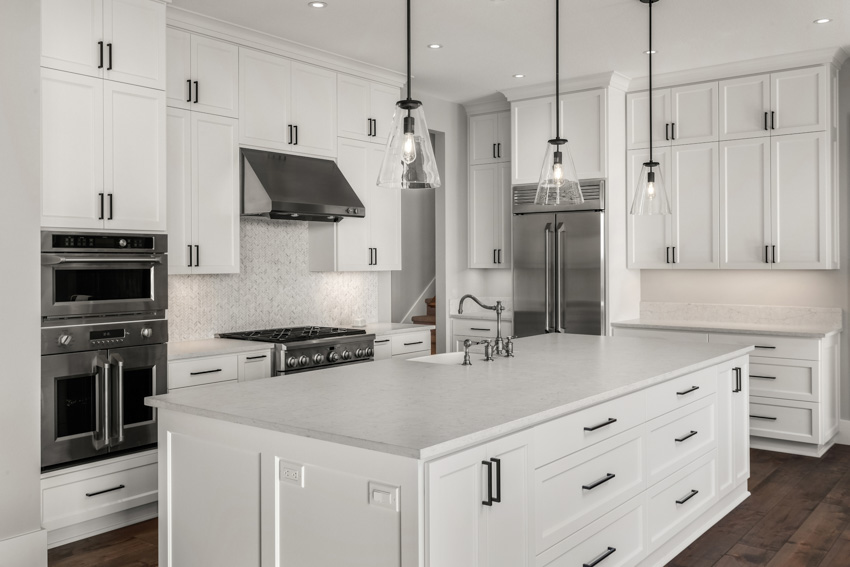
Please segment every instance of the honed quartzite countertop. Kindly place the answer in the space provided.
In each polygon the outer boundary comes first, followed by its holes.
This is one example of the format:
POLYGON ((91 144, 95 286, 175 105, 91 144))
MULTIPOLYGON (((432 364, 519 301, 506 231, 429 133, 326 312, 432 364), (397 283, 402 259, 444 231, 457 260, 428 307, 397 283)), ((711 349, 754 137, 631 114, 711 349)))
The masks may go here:
POLYGON ((557 334, 549 334, 515 340, 516 358, 500 358, 490 363, 477 361, 471 366, 431 364, 407 360, 386 360, 379 363, 356 364, 288 376, 179 391, 146 399, 146 404, 160 408, 419 459, 428 459, 487 441, 751 352, 752 347, 693 343, 670 349, 668 340, 557 334))
POLYGON ((273 348, 274 344, 251 341, 215 338, 201 340, 176 342, 168 344, 168 361, 171 362, 179 360, 209 356, 244 353, 273 348))

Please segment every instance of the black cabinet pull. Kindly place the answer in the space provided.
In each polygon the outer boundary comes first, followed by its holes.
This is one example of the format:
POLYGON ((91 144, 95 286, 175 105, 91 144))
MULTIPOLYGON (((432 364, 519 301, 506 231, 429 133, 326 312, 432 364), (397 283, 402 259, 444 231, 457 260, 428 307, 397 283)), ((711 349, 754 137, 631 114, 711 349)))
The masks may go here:
POLYGON ((498 264, 502 264, 502 249, 498 249, 498 264))
POLYGON ((109 202, 109 215, 107 219, 108 220, 113 220, 114 216, 113 211, 114 213, 113 200, 113 194, 109 192, 108 196, 109 202))
POLYGON ((613 418, 609 418, 608 420, 604 422, 594 426, 588 427, 584 427, 584 431, 595 431, 599 429, 610 425, 617 422, 617 419, 613 418))
POLYGON ((404 343, 404 346, 409 346, 423 344, 424 341, 416 341, 418 342, 404 343))
POLYGON ((778 347, 774 346, 758 345, 754 345, 754 348, 759 349, 775 349, 778 347))
POLYGON ((769 130, 768 121, 768 113, 766 110, 764 113, 764 130, 769 130))
POLYGON ((755 415, 751 414, 749 417, 751 418, 771 421, 775 421, 779 418, 775 417, 755 415))
POLYGON ((496 495, 492 497, 492 502, 499 503, 501 502, 501 462, 499 458, 491 458, 490 461, 495 463, 496 495))
POLYGON ((246 360, 256 360, 263 359, 267 358, 267 355, 259 355, 255 356, 250 356, 246 357, 246 360))
POLYGON ((698 434, 698 431, 691 430, 688 434, 687 434, 680 438, 675 438, 675 442, 680 443, 685 441, 698 434))
POLYGON ((753 375, 751 373, 750 378, 764 379, 771 380, 776 380, 776 377, 774 376, 753 375))
POLYGON ((187 102, 191 103, 192 101, 192 83, 191 79, 187 79, 188 89, 188 97, 186 101, 187 102))
POLYGON ((91 497, 106 493, 107 493, 119 490, 125 488, 125 485, 122 484, 108 489, 90 493, 85 493, 86 497, 91 497))
POLYGON ((298 145, 298 126, 296 125, 294 125, 294 145, 298 145))
POLYGON ((769 260, 769 245, 765 245, 765 263, 770 263, 769 260))
POLYGON ((592 490, 601 485, 613 479, 616 475, 609 472, 606 476, 593 482, 590 484, 581 486, 583 490, 592 490))
POLYGON ((676 500, 676 504, 683 504, 685 503, 698 494, 700 492, 697 490, 691 490, 689 494, 682 498, 678 500, 676 500))
POLYGON ((735 374, 735 388, 731 391, 734 393, 738 393, 742 391, 742 369, 739 367, 734 367, 733 370, 735 374))
POLYGON ((374 340, 375 344, 379 344, 386 343, 390 342, 390 339, 383 339, 381 340, 374 340))
POLYGON ((470 330, 477 331, 484 331, 489 332, 492 330, 488 328, 470 328, 470 330))
POLYGON ((195 372, 190 372, 190 376, 202 375, 206 374, 222 372, 222 369, 214 369, 212 370, 201 371, 195 372))
POLYGON ((492 144, 493 156, 494 160, 497 157, 496 152, 496 143, 492 144))
MULTIPOLYGON (((378 251, 377 247, 375 248, 374 249, 375 264, 377 267, 378 263, 378 251)), ((296 131, 297 133, 297 130, 296 131)))
POLYGON ((107 45, 108 53, 108 63, 107 70, 112 70, 113 66, 113 54, 112 43, 108 43, 107 45))
POLYGON ((371 118, 367 118, 367 122, 368 136, 372 136, 372 120, 371 118))
POLYGON ((199 250, 199 245, 195 245, 195 266, 198 267, 199 265, 199 259, 200 255, 199 250))
POLYGON ((99 60, 98 69, 102 69, 104 65, 104 51, 103 53, 104 42, 102 41, 98 41, 99 51, 99 60))
POLYGON ((503 157, 501 155, 501 143, 497 143, 497 157, 499 158, 503 157))
POLYGON ((497 250, 495 249, 493 249, 493 263, 496 264, 497 262, 497 250))
POLYGON ((375 137, 377 136, 377 119, 372 119, 373 131, 372 136, 375 137))
POLYGON ((776 245, 772 245, 772 263, 776 263, 776 245))
POLYGON ((492 461, 482 461, 482 464, 487 467, 487 500, 483 500, 482 504, 486 506, 492 506, 493 502, 492 471, 492 461))
POLYGON ((699 386, 692 386, 692 387, 686 390, 677 393, 678 396, 683 396, 693 392, 699 389, 699 386))
POLYGON ((776 115, 775 111, 771 111, 771 129, 776 129, 775 124, 775 115, 776 115))
POLYGON ((103 220, 104 218, 104 210, 105 212, 104 203, 104 193, 98 193, 100 202, 100 213, 98 219, 99 220, 103 220))
POLYGON ((186 267, 192 267, 193 263, 192 258, 192 245, 187 245, 189 255, 188 266, 186 267))
POLYGON ((676 139, 675 132, 675 123, 672 123, 671 128, 671 136, 672 140, 674 140, 676 139))
MULTIPOLYGON (((666 123, 665 126, 665 140, 669 141, 670 140, 669 133, 669 123, 666 123)), ((650 103, 651 105, 651 100, 650 103)))
POLYGON ((194 81, 195 89, 194 103, 198 104, 199 100, 199 83, 198 81, 194 81))
POLYGON ((589 563, 584 563, 582 567, 595 567, 615 552, 616 552, 616 548, 611 547, 607 547, 607 550, 595 558, 589 563))
POLYGON ((670 253, 670 247, 666 247, 666 263, 670 264, 670 257, 669 259, 670 253))
POLYGON ((674 264, 677 263, 678 263, 676 252, 676 246, 673 246, 672 249, 672 259, 674 264))
POLYGON ((288 125, 288 129, 289 139, 288 144, 290 144, 290 146, 293 142, 293 127, 292 125, 288 125))

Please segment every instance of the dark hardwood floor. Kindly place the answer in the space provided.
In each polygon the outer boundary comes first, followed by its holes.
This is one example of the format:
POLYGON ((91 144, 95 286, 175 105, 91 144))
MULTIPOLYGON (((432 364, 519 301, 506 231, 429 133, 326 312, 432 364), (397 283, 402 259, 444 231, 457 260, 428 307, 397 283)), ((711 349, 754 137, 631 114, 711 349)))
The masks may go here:
MULTIPOLYGON (((850 567, 850 446, 836 445, 821 460, 756 450, 751 451, 750 497, 667 565, 674 567, 850 567)), ((49 553, 49 567, 152 567, 157 565, 157 521, 153 520, 52 549, 49 553)))

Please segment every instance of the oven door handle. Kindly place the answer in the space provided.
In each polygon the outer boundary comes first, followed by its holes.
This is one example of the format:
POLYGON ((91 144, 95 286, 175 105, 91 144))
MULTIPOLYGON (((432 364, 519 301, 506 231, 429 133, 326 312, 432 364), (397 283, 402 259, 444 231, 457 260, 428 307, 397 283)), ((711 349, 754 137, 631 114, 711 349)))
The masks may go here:
POLYGON ((117 440, 113 443, 111 438, 109 442, 110 447, 124 443, 124 406, 123 385, 124 359, 118 354, 113 354, 112 358, 117 364, 118 371, 117 380, 117 388, 115 400, 115 413, 117 417, 117 440))
POLYGON ((108 406, 108 385, 110 377, 110 365, 104 356, 97 356, 95 363, 97 367, 95 389, 97 402, 95 406, 95 430, 92 437, 93 446, 95 450, 100 450, 104 448, 108 445, 108 421, 109 417, 108 406))
POLYGON ((163 260, 159 255, 154 257, 141 255, 113 257, 108 256, 100 257, 69 257, 47 254, 42 254, 41 264, 44 266, 60 264, 89 263, 140 263, 161 264, 163 260))

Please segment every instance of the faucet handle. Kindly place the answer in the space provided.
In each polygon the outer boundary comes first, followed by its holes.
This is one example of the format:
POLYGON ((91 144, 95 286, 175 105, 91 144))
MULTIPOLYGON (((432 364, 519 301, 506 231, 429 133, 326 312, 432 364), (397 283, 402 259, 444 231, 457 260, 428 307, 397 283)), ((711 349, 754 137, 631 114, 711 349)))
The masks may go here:
POLYGON ((505 339, 505 352, 504 357, 514 357, 514 346, 513 339, 518 338, 517 336, 510 336, 505 339))
POLYGON ((485 357, 485 361, 494 361, 493 354, 493 346, 490 340, 480 341, 485 345, 485 349, 484 353, 485 357))

